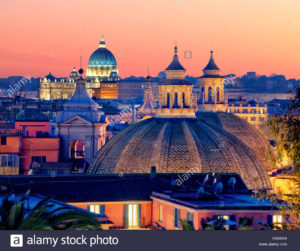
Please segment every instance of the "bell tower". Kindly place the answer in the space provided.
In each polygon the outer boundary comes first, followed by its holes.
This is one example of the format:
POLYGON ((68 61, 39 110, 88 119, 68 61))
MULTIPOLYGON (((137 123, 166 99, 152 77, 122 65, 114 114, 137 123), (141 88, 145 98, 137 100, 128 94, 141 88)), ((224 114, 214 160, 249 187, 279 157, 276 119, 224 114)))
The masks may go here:
POLYGON ((226 106, 227 100, 224 94, 224 77, 220 75, 220 71, 219 67, 215 64, 214 58, 213 51, 211 51, 210 59, 207 65, 203 70, 203 76, 199 77, 200 98, 200 102, 199 111, 210 111, 215 112, 226 111, 226 106))
POLYGON ((177 43, 174 48, 174 54, 173 59, 169 66, 165 70, 166 76, 166 80, 162 81, 158 86, 159 92, 159 106, 156 110, 156 117, 195 117, 195 109, 194 105, 192 101, 192 84, 185 80, 185 73, 186 71, 179 61, 177 53, 178 53, 177 43))

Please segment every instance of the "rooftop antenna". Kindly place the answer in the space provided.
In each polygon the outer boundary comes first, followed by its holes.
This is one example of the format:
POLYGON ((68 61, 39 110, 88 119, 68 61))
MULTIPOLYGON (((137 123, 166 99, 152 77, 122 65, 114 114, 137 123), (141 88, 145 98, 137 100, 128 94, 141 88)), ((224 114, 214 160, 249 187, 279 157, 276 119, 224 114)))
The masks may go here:
POLYGON ((80 56, 80 69, 82 69, 82 56, 80 56))

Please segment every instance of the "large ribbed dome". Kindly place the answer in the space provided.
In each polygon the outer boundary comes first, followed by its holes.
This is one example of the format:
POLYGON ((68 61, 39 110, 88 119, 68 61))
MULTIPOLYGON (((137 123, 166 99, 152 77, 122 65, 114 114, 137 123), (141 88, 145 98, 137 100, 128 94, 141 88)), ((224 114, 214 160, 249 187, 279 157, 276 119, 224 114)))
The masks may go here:
POLYGON ((99 48, 93 52, 91 56, 90 57, 88 64, 88 67, 94 67, 98 68, 100 67, 106 69, 116 69, 117 67, 117 63, 115 58, 113 54, 106 48, 106 44, 103 38, 102 39, 99 44, 99 48))
POLYGON ((116 68, 117 65, 116 60, 114 56, 108 49, 104 48, 98 48, 97 50, 93 52, 93 53, 90 57, 88 64, 89 67, 103 67, 116 68))
POLYGON ((201 113, 198 119, 188 118, 176 118, 172 119, 162 118, 151 118, 132 125, 115 136, 99 151, 90 166, 88 172, 92 174, 109 173, 146 173, 150 172, 151 166, 156 166, 157 172, 162 173, 208 172, 239 173, 249 188, 253 189, 270 188, 271 186, 268 176, 267 171, 270 167, 265 156, 269 146, 267 140, 257 131, 244 121, 232 114, 222 113, 201 113))

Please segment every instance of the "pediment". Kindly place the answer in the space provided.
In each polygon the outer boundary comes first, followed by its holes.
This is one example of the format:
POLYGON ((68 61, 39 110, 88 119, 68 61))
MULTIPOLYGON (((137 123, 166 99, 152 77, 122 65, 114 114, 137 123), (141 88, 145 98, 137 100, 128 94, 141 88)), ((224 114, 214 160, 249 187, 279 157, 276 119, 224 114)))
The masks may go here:
POLYGON ((89 125, 92 123, 79 116, 76 116, 62 123, 62 125, 89 125))

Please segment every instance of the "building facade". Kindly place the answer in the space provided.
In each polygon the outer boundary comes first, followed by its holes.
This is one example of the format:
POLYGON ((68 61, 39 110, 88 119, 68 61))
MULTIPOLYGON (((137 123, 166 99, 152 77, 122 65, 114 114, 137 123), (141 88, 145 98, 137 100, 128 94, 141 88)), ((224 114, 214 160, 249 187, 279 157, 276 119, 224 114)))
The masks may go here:
POLYGON ((6 175, 29 174, 32 163, 55 162, 59 162, 60 142, 59 137, 50 137, 50 121, 29 121, 23 120, 21 121, 15 121, 14 128, 8 129, 0 129, 1 134, 0 155, 0 174, 6 175))
MULTIPOLYGON (((88 66, 86 70, 86 89, 89 96, 101 99, 118 99, 118 86, 119 78, 117 64, 116 60, 114 56, 106 47, 106 44, 102 36, 102 38, 99 44, 99 48, 92 53, 89 59, 88 66)), ((70 99, 73 95, 75 91, 76 87, 75 81, 78 76, 75 66, 69 77, 62 78, 58 78, 54 77, 51 73, 43 78, 40 83, 40 93, 39 97, 42 100, 70 99)))
POLYGON ((60 137, 61 141, 61 156, 63 161, 80 159, 84 159, 85 161, 90 162, 99 149, 105 144, 106 138, 106 127, 107 125, 105 121, 104 113, 99 110, 99 105, 90 98, 86 89, 86 81, 81 77, 76 80, 76 90, 71 99, 64 104, 64 110, 58 112, 55 120, 52 124, 53 131, 52 132, 56 137, 60 137))
POLYGON ((186 177, 187 173, 175 174, 157 174, 153 172, 149 174, 100 175, 60 176, 43 176, 43 183, 40 176, 27 176, 0 177, 1 188, 7 186, 9 191, 16 189, 24 193, 29 189, 37 191, 42 195, 50 196, 57 200, 79 208, 85 209, 110 222, 109 229, 122 229, 177 230, 181 230, 184 219, 196 230, 203 230, 210 226, 219 219, 224 219, 224 230, 238 229, 244 219, 249 219, 249 227, 254 230, 267 229, 282 229, 284 221, 278 204, 267 199, 262 200, 249 190, 239 175, 234 174, 210 173, 194 174, 186 177), (184 181, 184 185, 179 183, 178 180, 184 181))

